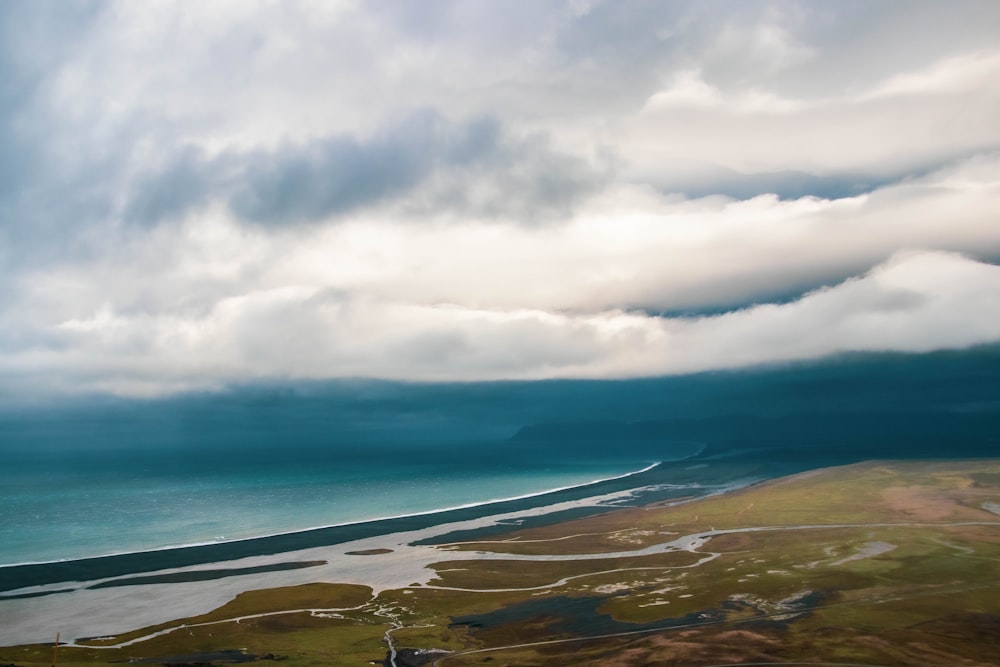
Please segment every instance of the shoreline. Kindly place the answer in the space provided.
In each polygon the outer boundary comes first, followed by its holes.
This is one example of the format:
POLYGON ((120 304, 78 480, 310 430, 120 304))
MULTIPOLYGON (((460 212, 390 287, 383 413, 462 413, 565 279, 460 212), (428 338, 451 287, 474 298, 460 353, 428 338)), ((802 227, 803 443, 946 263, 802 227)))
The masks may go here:
POLYGON ((440 545, 459 537, 466 540, 482 531, 501 533, 645 506, 666 500, 681 504, 712 496, 723 495, 804 470, 801 465, 716 465, 692 467, 689 459, 652 465, 616 479, 531 498, 405 518, 237 543, 48 565, 0 569, 5 599, 0 597, 0 613, 14 621, 0 632, 0 646, 43 641, 37 631, 39 618, 64 630, 68 638, 115 634, 209 612, 248 590, 288 587, 323 581, 364 586, 376 595, 383 591, 425 585, 436 575, 431 565, 443 561, 440 545), (360 558, 350 552, 379 551, 376 558, 360 558), (158 601, 153 607, 146 603, 151 597, 158 601), (308 561, 310 568, 297 565, 308 561))
MULTIPOLYGON (((15 591, 68 582, 94 581, 158 571, 193 567, 257 557, 268 557, 384 536, 430 529, 440 526, 478 520, 524 511, 546 510, 567 503, 580 503, 614 493, 624 493, 657 482, 641 478, 663 472, 664 462, 656 462, 639 470, 582 484, 500 500, 426 512, 347 523, 251 538, 84 558, 0 566, 0 597, 15 591)), ((601 508, 583 507, 595 511, 609 511, 614 506, 601 508)), ((666 462, 679 465, 689 459, 666 462)))
MULTIPOLYGON (((210 580, 215 573, 202 567, 178 574, 96 585, 87 581, 73 592, 11 601, 1 609, 9 623, 0 624, 0 646, 32 651, 30 664, 48 665, 52 627, 62 632, 62 646, 89 662, 164 662, 163 657, 246 645, 245 653, 305 657, 296 637, 283 644, 286 631, 311 633, 319 623, 333 631, 348 623, 374 642, 386 627, 382 648, 412 647, 417 653, 444 647, 454 655, 521 648, 519 625, 546 613, 566 624, 571 641, 585 641, 686 627, 677 623, 707 614, 710 626, 771 618, 784 623, 840 603, 813 594, 854 561, 870 558, 872 568, 885 560, 908 565, 907 540, 941 545, 926 557, 939 582, 901 566, 890 582, 908 594, 917 582, 924 588, 913 595, 940 595, 940 583, 952 582, 954 565, 972 549, 954 545, 952 530, 988 546, 987 528, 1000 526, 997 517, 975 508, 985 489, 995 496, 1000 458, 986 468, 965 461, 959 465, 884 466, 878 459, 797 471, 735 489, 703 484, 704 497, 677 496, 678 504, 700 500, 711 503, 644 518, 653 507, 620 500, 646 500, 638 488, 550 506, 372 538, 276 558, 245 559, 237 576, 210 580), (519 530, 521 518, 585 504, 616 504, 615 510, 578 524, 502 540, 499 544, 550 543, 554 546, 497 548, 482 544, 418 546, 420 539, 450 530, 465 530, 492 523, 519 530), (918 489, 911 503, 898 506, 879 502, 885 489, 918 489), (487 644, 466 643, 463 627, 491 631, 503 624, 509 630, 481 637, 487 644), (625 615, 613 619, 600 607, 614 603, 625 615), (503 594, 485 606, 468 596, 503 594), (570 598, 588 600, 580 607, 562 608, 570 598), (818 489, 822 502, 798 502, 818 489), (642 609, 673 603, 674 607, 649 614, 642 609), (939 495, 942 482, 959 495, 939 495), (238 604, 235 599, 246 591, 257 591, 238 604), (247 633, 263 638, 247 644, 247 633), (745 491, 761 495, 739 498, 745 491)), ((867 594, 857 597, 862 623, 868 623, 867 606, 902 599, 886 595, 883 575, 860 580, 867 594)), ((353 630, 323 646, 331 656, 358 642, 353 630)), ((985 591, 980 571, 969 571, 960 591, 985 591)), ((969 606, 955 597, 939 616, 948 621, 969 606)), ((358 650, 355 661, 377 662, 378 648, 358 650)), ((717 636, 711 632, 700 639, 708 646, 717 636)), ((843 590, 856 590, 854 578, 843 590)), ((666 466, 671 475, 683 466, 666 466)), ((816 650, 806 639, 803 651, 816 650)))
MULTIPOLYGON (((655 461, 645 467, 618 475, 591 480, 583 483, 551 488, 540 491, 507 497, 497 498, 434 509, 402 514, 382 516, 330 524, 325 524, 292 530, 231 539, 205 541, 171 545, 136 550, 113 552, 96 555, 64 558, 52 560, 26 561, 11 563, 0 563, 0 582, 3 570, 16 567, 53 565, 168 551, 191 549, 219 545, 226 545, 295 535, 340 528, 428 516, 469 509, 486 508, 491 505, 520 501, 581 489, 596 485, 625 479, 651 471, 662 465, 665 461, 655 461)), ((0 583, 0 594, 4 590, 0 583)))
MULTIPOLYGON (((573 497, 550 498, 546 504, 516 507, 514 502, 478 515, 452 516, 446 521, 433 514, 435 521, 337 541, 336 546, 313 543, 301 548, 273 553, 254 553, 211 562, 200 559, 192 565, 174 566, 162 563, 149 571, 155 575, 128 581, 132 572, 109 576, 91 571, 41 584, 22 581, 15 595, 0 600, 0 614, 12 619, 8 627, 0 627, 0 646, 45 641, 38 631, 39 619, 45 618, 45 624, 61 627, 66 637, 82 637, 121 633, 212 611, 246 590, 294 586, 323 581, 365 586, 373 593, 427 583, 436 575, 430 566, 442 560, 441 550, 419 541, 454 531, 501 525, 518 528, 524 520, 577 509, 596 509, 602 513, 622 509, 622 505, 606 504, 633 499, 639 484, 619 488, 592 488, 573 497), (361 558, 349 552, 380 550, 378 558, 361 558), (213 568, 223 575, 228 571, 236 576, 210 576, 211 585, 205 586, 204 577, 215 574, 213 568), (310 567, 289 567, 289 561, 317 563, 310 567), (148 605, 146 600, 156 597, 157 605, 148 605)), ((705 488, 711 494, 714 485, 705 488)))
POLYGON ((653 464, 614 478, 529 497, 445 511, 228 543, 83 560, 0 568, 0 614, 14 621, 0 632, 0 646, 44 641, 41 635, 36 636, 39 619, 65 629, 66 635, 81 637, 123 632, 209 612, 248 590, 295 586, 322 581, 361 585, 374 593, 427 583, 434 575, 431 565, 443 559, 438 543, 483 532, 495 534, 608 513, 664 501, 682 503, 731 492, 813 467, 804 464, 761 460, 714 462, 705 466, 690 464, 696 456, 653 464), (348 551, 382 550, 378 558, 359 558, 348 551), (318 563, 310 567, 289 567, 292 561, 318 563), (159 602, 152 607, 146 603, 151 597, 159 602))

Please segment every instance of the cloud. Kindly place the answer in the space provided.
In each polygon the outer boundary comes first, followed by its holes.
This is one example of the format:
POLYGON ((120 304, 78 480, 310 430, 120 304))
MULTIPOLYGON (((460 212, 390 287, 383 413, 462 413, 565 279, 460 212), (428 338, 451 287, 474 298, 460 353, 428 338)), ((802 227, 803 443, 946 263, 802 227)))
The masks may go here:
MULTIPOLYGON (((49 74, 74 52, 83 34, 98 18, 100 11, 89 3, 72 2, 54 3, 41 1, 36 3, 3 3, 0 9, 0 73, 0 271, 23 263, 25 254, 52 253, 45 247, 60 239, 65 240, 66 228, 98 208, 91 196, 92 180, 76 177, 66 166, 73 157, 60 155, 59 146, 51 142, 55 120, 45 101, 49 74)), ((100 169, 100 165, 92 165, 91 176, 100 169)), ((0 295, 10 286, 0 284, 0 295)))
POLYGON ((431 114, 419 114, 363 143, 350 136, 340 136, 281 151, 276 155, 259 155, 249 158, 247 172, 230 204, 240 218, 269 223, 292 223, 304 220, 316 220, 407 192, 427 177, 439 161, 455 156, 475 160, 478 152, 491 146, 473 147, 458 145, 442 135, 439 118, 431 114))
POLYGON ((726 91, 713 86, 692 70, 681 74, 670 86, 650 97, 624 136, 624 152, 638 171, 667 187, 689 188, 692 180, 684 174, 691 164, 710 165, 749 173, 788 170, 835 176, 853 171, 878 176, 911 173, 1000 146, 1000 128, 991 120, 1000 114, 1000 52, 994 51, 947 59, 924 69, 893 76, 858 94, 816 99, 781 97, 765 90, 726 91))
POLYGON ((553 150, 543 136, 509 137, 496 120, 486 117, 454 124, 432 110, 413 113, 364 139, 348 133, 269 150, 227 151, 211 158, 188 146, 160 169, 140 178, 123 218, 145 224, 182 217, 191 209, 223 200, 239 219, 258 224, 283 226, 339 218, 357 209, 402 201, 410 213, 472 215, 509 218, 528 223, 570 213, 575 204, 605 182, 601 169, 578 157, 553 150))
POLYGON ((537 310, 487 310, 451 305, 418 305, 300 287, 259 291, 220 301, 202 315, 122 313, 107 305, 88 316, 62 321, 49 334, 49 346, 20 351, 14 360, 7 354, 0 363, 5 377, 17 372, 31 381, 48 381, 63 390, 85 388, 128 394, 154 394, 244 381, 367 376, 422 381, 656 376, 806 359, 853 351, 925 352, 1000 341, 1000 322, 992 315, 1000 309, 1000 267, 945 253, 901 253, 863 275, 784 304, 765 304, 719 315, 694 318, 668 318, 618 310, 581 314, 558 314, 537 310))
POLYGON ((972 161, 906 184, 883 187, 865 195, 835 200, 808 198, 787 202, 768 195, 738 202, 718 197, 692 201, 662 197, 643 188, 622 187, 605 191, 563 225, 543 231, 467 223, 456 227, 391 225, 353 226, 311 237, 309 250, 299 254, 288 250, 289 261, 271 265, 271 279, 284 284, 325 284, 329 280, 385 298, 427 303, 456 303, 502 309, 524 307, 560 311, 592 311, 618 307, 665 311, 751 302, 834 282, 867 269, 901 248, 935 248, 972 253, 1000 252, 1000 239, 992 223, 994 206, 1000 205, 994 157, 972 161), (359 273, 329 266, 340 258, 361 262, 359 273))
POLYGON ((647 188, 620 185, 600 192, 563 224, 533 227, 486 219, 415 224, 405 215, 377 208, 334 225, 272 227, 242 224, 223 204, 188 214, 183 223, 136 230, 101 253, 21 272, 0 308, 0 385, 149 393, 217 387, 240 380, 358 376, 431 380, 643 375, 758 363, 785 358, 811 358, 872 345, 910 351, 971 344, 990 335, 983 322, 997 268, 971 258, 1000 256, 1000 236, 993 216, 1000 203, 997 156, 983 156, 915 180, 842 200, 757 198, 740 201, 717 197, 693 200, 661 196, 647 188), (845 284, 905 248, 938 249, 902 255, 887 267, 845 284), (709 318, 679 317, 683 312, 718 312, 709 318), (884 287, 893 275, 902 275, 900 289, 884 287), (939 278, 948 289, 939 296, 931 286, 939 278), (964 251, 967 260, 941 251, 964 251), (901 322, 892 338, 880 337, 901 322), (828 293, 815 288, 840 284, 828 293))
POLYGON ((940 299, 923 283, 896 293, 878 286, 899 264, 946 275, 976 265, 989 285, 1000 245, 994 211, 1000 210, 998 5, 987 2, 817 5, 797 2, 537 2, 513 12, 501 2, 437 3, 282 3, 142 4, 110 1, 75 5, 28 3, 0 7, 0 337, 0 385, 159 394, 254 378, 372 376, 403 378, 597 377, 683 371, 682 348, 692 369, 765 362, 780 350, 807 358, 876 343, 905 351, 972 344, 940 332, 936 317, 958 317, 956 328, 989 337, 969 303, 979 298, 965 281, 940 299), (782 340, 782 317, 800 337, 782 340), (884 316, 886 328, 861 326, 884 316))

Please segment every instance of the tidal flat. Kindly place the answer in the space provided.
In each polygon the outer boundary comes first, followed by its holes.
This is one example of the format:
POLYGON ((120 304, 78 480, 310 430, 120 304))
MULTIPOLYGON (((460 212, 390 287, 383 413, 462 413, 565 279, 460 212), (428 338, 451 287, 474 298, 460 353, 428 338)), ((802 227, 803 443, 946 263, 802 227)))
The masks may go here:
MULTIPOLYGON (((58 649, 57 664, 88 666, 118 662, 185 664, 265 660, 297 665, 587 665, 701 665, 804 662, 879 665, 993 665, 1000 648, 1000 518, 988 509, 1000 502, 1000 459, 946 461, 866 462, 796 474, 727 493, 680 503, 653 503, 530 528, 509 523, 485 538, 421 546, 418 553, 368 546, 366 556, 344 556, 373 574, 373 585, 354 572, 350 581, 336 581, 336 570, 321 569, 325 580, 240 592, 210 612, 113 635, 75 639, 58 649), (398 567, 408 556, 419 560, 427 576, 402 585, 378 585, 378 573, 398 567)), ((36 667, 54 662, 52 643, 0 647, 0 663, 36 667)), ((266 574, 274 579, 320 571, 318 567, 266 574)), ((349 545, 326 546, 331 563, 349 545)), ((183 584, 163 582, 160 591, 183 584)))

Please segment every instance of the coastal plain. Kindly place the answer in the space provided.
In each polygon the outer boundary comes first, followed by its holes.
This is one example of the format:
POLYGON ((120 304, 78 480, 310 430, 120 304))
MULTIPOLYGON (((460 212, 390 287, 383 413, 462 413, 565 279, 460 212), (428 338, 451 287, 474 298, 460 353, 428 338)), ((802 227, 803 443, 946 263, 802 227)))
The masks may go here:
MULTIPOLYGON (((0 664, 86 666, 122 662, 183 665, 276 660, 292 665, 539 665, 721 665, 725 664, 994 665, 1000 652, 1000 459, 981 460, 868 462, 810 471, 687 502, 676 500, 626 508, 540 526, 499 525, 472 540, 460 533, 435 539, 429 577, 406 586, 377 589, 357 582, 326 581, 246 591, 210 612, 112 636, 74 639, 54 652, 52 643, 0 647, 0 664)), ((385 547, 347 551, 375 573, 389 566, 397 553, 385 547)))

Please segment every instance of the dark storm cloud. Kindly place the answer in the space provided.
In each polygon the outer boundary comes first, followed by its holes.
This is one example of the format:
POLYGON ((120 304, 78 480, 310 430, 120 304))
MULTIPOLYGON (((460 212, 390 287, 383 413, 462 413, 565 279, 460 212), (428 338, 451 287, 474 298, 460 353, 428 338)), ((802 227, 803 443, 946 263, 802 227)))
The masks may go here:
POLYGON ((444 170, 408 208, 413 213, 433 215, 437 212, 449 212, 489 219, 498 218, 529 225, 568 219, 582 200, 599 189, 610 180, 610 167, 606 164, 593 164, 581 158, 555 149, 545 135, 536 135, 518 140, 504 137, 489 150, 479 153, 476 159, 463 160, 444 170))
POLYGON ((147 174, 145 178, 135 190, 124 212, 125 219, 134 222, 154 224, 164 220, 181 216, 189 209, 204 203, 215 189, 224 186, 226 177, 224 165, 226 160, 209 160, 198 150, 188 148, 183 150, 159 172, 147 174))
POLYGON ((366 138, 345 133, 304 143, 244 153, 230 152, 210 159, 192 149, 182 151, 160 171, 145 177, 126 208, 126 219, 143 223, 156 223, 217 198, 224 199, 238 218, 272 227, 317 221, 414 195, 410 210, 419 212, 432 204, 436 213, 449 208, 481 215, 513 215, 528 219, 553 211, 565 211, 602 181, 599 173, 581 159, 553 150, 543 135, 521 139, 508 136, 499 122, 486 116, 455 124, 432 110, 413 113, 366 138), (413 192, 436 176, 441 177, 423 194, 413 192))
MULTIPOLYGON (((461 141, 462 137, 452 137, 440 117, 431 113, 418 113, 366 140, 350 135, 341 135, 305 145, 285 148, 275 153, 260 153, 246 157, 246 170, 231 201, 232 210, 243 219, 268 224, 289 224, 320 219, 395 197, 410 190, 426 178, 442 162, 447 162, 452 152, 463 153, 462 146, 452 147, 455 140, 461 141)), ((474 152, 464 157, 474 159, 479 156, 474 152)), ((492 150, 493 146, 487 145, 478 149, 492 150)))

